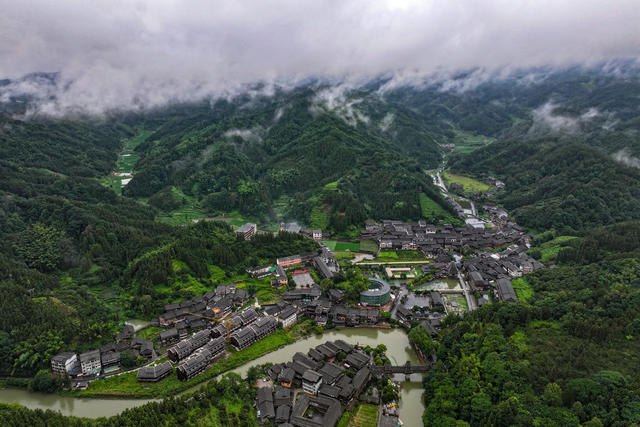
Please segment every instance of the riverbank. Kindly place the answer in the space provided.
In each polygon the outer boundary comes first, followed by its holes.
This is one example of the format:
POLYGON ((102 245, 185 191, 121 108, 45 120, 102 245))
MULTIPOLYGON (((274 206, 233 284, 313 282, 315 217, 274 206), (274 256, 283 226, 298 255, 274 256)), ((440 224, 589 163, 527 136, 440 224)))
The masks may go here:
POLYGON ((64 396, 88 398, 121 398, 125 399, 138 398, 160 398, 169 397, 192 389, 213 378, 250 362, 262 356, 294 342, 303 336, 310 323, 304 321, 288 330, 280 330, 247 348, 240 351, 228 350, 230 354, 225 358, 214 363, 212 367, 203 373, 188 381, 180 381, 175 374, 155 383, 137 382, 137 373, 133 371, 91 382, 89 389, 63 392, 64 396))
MULTIPOLYGON (((321 334, 316 334, 305 337, 298 330, 290 342, 279 348, 268 351, 250 361, 239 361, 239 365, 234 368, 227 366, 225 371, 221 370, 216 373, 206 373, 198 377, 199 381, 180 383, 174 376, 180 390, 174 394, 184 393, 198 390, 204 383, 221 373, 232 372, 244 377, 251 367, 290 359, 298 351, 305 353, 311 348, 330 340, 341 339, 351 344, 375 346, 382 343, 388 347, 387 354, 394 364, 400 365, 409 361, 414 364, 421 363, 406 334, 402 328, 390 329, 360 328, 343 328, 325 331, 321 334)), ((93 418, 115 415, 129 408, 136 407, 158 399, 150 399, 140 395, 118 395, 111 394, 84 396, 78 393, 65 395, 33 393, 25 390, 7 389, 0 389, 0 402, 21 404, 27 408, 59 411, 64 415, 93 418)), ((406 425, 421 425, 421 419, 424 409, 422 398, 422 375, 413 373, 408 380, 401 374, 395 378, 402 382, 399 407, 401 418, 406 425)), ((303 321, 301 330, 307 327, 309 321, 303 321)), ((151 389, 141 390, 148 393, 151 389)))

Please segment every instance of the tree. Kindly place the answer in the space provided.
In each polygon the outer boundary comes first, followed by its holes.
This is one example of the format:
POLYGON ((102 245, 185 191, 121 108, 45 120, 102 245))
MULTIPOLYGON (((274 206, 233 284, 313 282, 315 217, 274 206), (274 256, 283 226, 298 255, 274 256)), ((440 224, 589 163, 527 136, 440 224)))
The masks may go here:
POLYGON ((430 335, 426 329, 422 324, 418 324, 418 325, 410 330, 408 335, 410 343, 412 343, 417 348, 426 356, 430 355, 435 349, 435 345, 432 340, 430 335))
POLYGON ((61 260, 60 246, 64 233, 54 227, 45 225, 41 223, 36 223, 23 232, 20 239, 20 243, 16 248, 18 253, 20 253, 28 266, 44 272, 49 272, 55 270, 58 266, 61 260))
POLYGON ((121 353, 121 362, 120 362, 122 367, 128 369, 134 368, 136 365, 136 361, 133 356, 131 350, 126 350, 121 353))
POLYGON ((50 370, 43 369, 38 372, 33 379, 30 384, 30 389, 37 392, 49 393, 53 393, 60 389, 61 382, 48 371, 50 370))
POLYGON ((545 388, 542 398, 545 403, 550 406, 558 407, 562 406, 562 391, 560 387, 557 383, 549 383, 545 388))

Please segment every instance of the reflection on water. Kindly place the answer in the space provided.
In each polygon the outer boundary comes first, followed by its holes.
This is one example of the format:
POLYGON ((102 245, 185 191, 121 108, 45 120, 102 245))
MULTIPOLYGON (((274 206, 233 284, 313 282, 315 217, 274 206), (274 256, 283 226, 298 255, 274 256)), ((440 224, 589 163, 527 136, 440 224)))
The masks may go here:
MULTIPOLYGON (((329 340, 343 339, 346 343, 374 346, 384 343, 387 347, 387 354, 396 364, 401 365, 409 361, 416 364, 421 363, 409 343, 407 335, 399 329, 350 328, 337 331, 327 331, 323 335, 310 337, 287 346, 261 357, 232 371, 244 376, 250 367, 269 362, 278 363, 290 361, 295 353, 299 351, 306 353, 309 349, 329 340)), ((401 400, 399 405, 400 417, 405 426, 419 426, 423 424, 421 419, 424 409, 422 398, 422 374, 414 374, 410 376, 410 381, 405 381, 405 375, 396 375, 395 379, 403 382, 400 395, 401 400)))
POLYGON ((24 406, 33 409, 51 410, 58 411, 64 415, 71 415, 81 417, 95 418, 115 415, 126 409, 142 405, 152 400, 93 399, 83 399, 70 397, 66 397, 53 394, 32 393, 25 390, 13 389, 0 389, 0 401, 4 403, 19 403, 24 406))

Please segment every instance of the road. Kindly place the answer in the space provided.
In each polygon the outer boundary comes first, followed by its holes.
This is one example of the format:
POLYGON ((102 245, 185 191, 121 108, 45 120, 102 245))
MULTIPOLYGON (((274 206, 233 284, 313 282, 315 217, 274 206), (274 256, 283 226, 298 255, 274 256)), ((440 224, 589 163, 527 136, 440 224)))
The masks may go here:
POLYGON ((395 320, 397 320, 396 314, 398 306, 402 305, 402 304, 401 300, 403 296, 408 294, 408 290, 405 286, 401 286, 400 290, 395 298, 393 307, 391 311, 391 318, 395 320))
POLYGON ((477 216, 477 213, 474 202, 468 199, 467 199, 469 202, 471 206, 472 214, 473 216, 477 216))
POLYGON ((361 262, 354 264, 357 265, 372 265, 370 266, 379 265, 392 265, 413 264, 428 264, 434 262, 430 260, 426 260, 424 261, 405 261, 383 262, 361 262))
POLYGON ((442 191, 445 193, 447 193, 448 192, 441 178, 440 173, 440 169, 436 174, 435 176, 432 176, 434 179, 437 186, 441 187, 442 191))
POLYGON ((469 311, 472 311, 478 309, 477 304, 472 294, 471 295, 471 290, 469 286, 464 279, 461 273, 458 270, 458 277, 462 287, 464 291, 465 298, 466 298, 469 311))

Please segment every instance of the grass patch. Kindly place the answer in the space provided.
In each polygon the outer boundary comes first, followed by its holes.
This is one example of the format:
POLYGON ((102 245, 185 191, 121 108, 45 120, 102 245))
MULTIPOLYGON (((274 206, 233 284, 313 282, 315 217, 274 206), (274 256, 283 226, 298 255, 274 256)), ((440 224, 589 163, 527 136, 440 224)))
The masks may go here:
POLYGON ((208 268, 209 275, 211 280, 215 283, 220 283, 225 280, 226 275, 225 271, 221 268, 217 266, 213 265, 209 265, 208 268))
POLYGON ((315 229, 322 229, 324 230, 328 228, 329 223, 329 219, 325 210, 322 206, 315 205, 313 208, 309 216, 309 221, 310 227, 308 228, 315 229))
POLYGON ((447 183, 455 183, 463 185, 465 194, 466 193, 481 192, 489 190, 489 185, 480 181, 474 179, 466 176, 454 174, 447 172, 443 172, 442 176, 443 180, 447 183))
POLYGON ((167 212, 160 214, 155 219, 160 222, 172 225, 185 225, 193 223, 194 220, 201 219, 207 215, 204 210, 194 204, 194 205, 182 207, 173 211, 167 212))
POLYGON ((376 241, 372 240, 361 240, 360 243, 359 250, 363 252, 376 253, 378 249, 378 245, 376 241))
POLYGON ((337 242, 335 246, 335 250, 338 251, 347 251, 356 252, 358 251, 360 247, 359 243, 341 242, 337 242))
POLYGON ((518 300, 522 302, 526 302, 533 296, 534 292, 533 288, 528 283, 525 278, 518 278, 512 280, 512 285, 516 293, 518 300))
POLYGON ((419 193, 419 198, 421 209, 422 217, 428 221, 435 224, 439 223, 446 224, 452 224, 456 225, 460 224, 460 220, 444 209, 440 205, 423 193, 419 193))
POLYGON ((152 341, 156 340, 159 336, 160 332, 164 330, 164 328, 156 326, 149 326, 136 332, 136 336, 152 341))
POLYGON ((378 258, 386 258, 394 260, 396 260, 399 258, 397 252, 393 251, 380 251, 379 255, 378 253, 378 258))
POLYGON ((361 404, 358 408, 353 417, 349 421, 347 425, 355 427, 369 427, 377 425, 378 415, 378 406, 373 405, 369 404, 361 404))
POLYGON ((330 250, 335 251, 336 244, 338 243, 337 241, 333 240, 322 240, 321 242, 330 249, 330 250))
POLYGON ((455 301, 458 305, 458 306, 462 308, 466 311, 468 311, 468 304, 466 298, 462 295, 454 294, 452 295, 447 295, 447 299, 451 301, 455 301))
POLYGON ((276 302, 280 299, 280 296, 283 290, 272 288, 270 281, 270 277, 266 279, 247 279, 241 283, 235 284, 237 288, 244 289, 251 293, 253 291, 260 304, 266 304, 276 302))
POLYGON ((436 202, 423 193, 420 193, 419 198, 422 213, 422 217, 429 218, 444 216, 449 216, 450 214, 446 211, 436 202))
POLYGON ((544 243, 536 248, 540 250, 542 257, 541 255, 540 261, 544 264, 550 264, 554 263, 559 252, 563 247, 569 246, 569 242, 570 242, 578 237, 572 236, 559 236, 549 241, 544 243))
POLYGON ((396 252, 399 260, 404 261, 425 261, 426 259, 423 254, 419 251, 415 250, 398 250, 396 252))
POLYGON ((334 240, 323 240, 322 243, 326 246, 333 251, 346 251, 357 252, 360 248, 360 244, 358 243, 342 242, 334 240))
POLYGON ((354 259, 356 255, 354 253, 350 252, 335 252, 334 254, 336 258, 338 261, 345 260, 349 260, 354 259))
POLYGON ((329 190, 333 190, 331 191, 337 190, 338 181, 334 181, 329 183, 324 186, 324 189, 329 190))
MULTIPOLYGON (((145 130, 141 128, 137 130, 135 135, 129 138, 125 138, 122 140, 123 146, 121 153, 119 154, 114 167, 114 171, 120 173, 132 173, 133 169, 139 158, 139 153, 135 151, 136 147, 147 139, 153 132, 153 130, 145 130)), ((102 185, 111 189, 117 194, 122 194, 122 185, 121 181, 123 177, 109 175, 99 180, 102 185)))
POLYGON ((487 137, 482 135, 476 135, 462 131, 456 129, 454 142, 455 146, 455 152, 470 153, 491 143, 494 141, 494 138, 487 137))
POLYGON ((388 262, 411 261, 428 261, 421 252, 412 250, 398 250, 396 251, 380 251, 378 255, 374 260, 376 262, 388 262))

